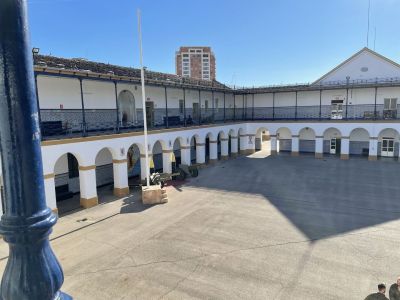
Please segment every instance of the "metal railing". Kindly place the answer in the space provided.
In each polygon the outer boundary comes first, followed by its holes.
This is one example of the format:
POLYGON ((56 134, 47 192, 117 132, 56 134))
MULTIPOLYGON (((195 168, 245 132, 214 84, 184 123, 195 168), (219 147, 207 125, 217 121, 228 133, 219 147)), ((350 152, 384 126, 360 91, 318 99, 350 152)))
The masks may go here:
MULTIPOLYGON (((313 121, 326 120, 395 120, 400 119, 400 105, 395 109, 389 110, 385 109, 383 104, 364 104, 360 105, 343 105, 340 110, 330 105, 300 106, 232 108, 202 109, 198 112, 188 107, 184 111, 177 109, 155 109, 148 120, 148 126, 149 130, 186 127, 217 123, 251 121, 307 120, 313 121)), ((43 140, 110 134, 143 130, 143 119, 139 117, 135 120, 129 121, 117 121, 116 110, 92 110, 86 113, 85 121, 83 121, 81 110, 42 110, 41 115, 41 128, 43 140)), ((138 109, 137 116, 142 116, 138 109)))

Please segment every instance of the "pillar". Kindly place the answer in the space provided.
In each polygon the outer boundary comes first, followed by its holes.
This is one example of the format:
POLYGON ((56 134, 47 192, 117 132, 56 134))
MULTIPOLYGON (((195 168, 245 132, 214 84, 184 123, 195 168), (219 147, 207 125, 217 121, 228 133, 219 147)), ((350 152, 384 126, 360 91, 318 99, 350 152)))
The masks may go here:
POLYGON ((241 155, 245 154, 243 155, 247 154, 247 150, 248 138, 247 134, 243 135, 239 135, 240 141, 239 139, 240 150, 239 148, 239 152, 241 155))
POLYGON ((340 159, 345 160, 349 159, 349 138, 348 136, 346 137, 342 137, 341 140, 341 148, 340 159))
POLYGON ((199 164, 204 164, 205 162, 205 143, 196 143, 196 163, 199 164))
POLYGON ((237 157, 238 153, 238 136, 231 136, 231 156, 233 157, 237 157))
MULTIPOLYGON (((146 163, 145 154, 140 154, 140 159, 141 175, 141 180, 144 181, 146 180, 146 163)), ((148 153, 149 165, 152 158, 152 153, 148 153)), ((149 167, 148 165, 147 167, 149 167)))
POLYGON ((123 197, 129 195, 128 172, 127 159, 121 159, 119 160, 113 160, 113 164, 114 184, 114 195, 118 197, 123 197))
POLYGON ((49 174, 45 174, 44 177, 44 183, 46 199, 46 203, 47 205, 54 213, 58 213, 56 198, 55 185, 55 176, 54 172, 49 174))
POLYGON ((299 154, 299 136, 297 135, 293 135, 292 138, 291 155, 294 156, 298 156, 299 154))
POLYGON ((187 165, 190 166, 191 164, 191 149, 190 145, 186 146, 181 146, 181 164, 187 165))
POLYGON ((0 144, 5 196, 5 214, 1 216, 0 228, 5 242, 9 244, 9 255, 0 286, 0 299, 57 299, 64 300, 72 298, 60 291, 64 278, 62 269, 49 243, 49 235, 58 219, 46 205, 39 118, 38 101, 35 91, 32 52, 29 42, 29 29, 27 15, 27 0, 20 1, 0 1, 0 47, 1 51, 0 60, 0 113, 0 144))
POLYGON ((217 140, 213 141, 214 140, 209 140, 210 146, 210 156, 209 163, 214 163, 218 161, 218 142, 217 140))
POLYGON ((221 159, 223 160, 227 160, 229 157, 229 148, 228 144, 229 140, 228 138, 222 138, 220 139, 221 145, 221 159))
POLYGON ((80 205, 85 208, 89 208, 97 205, 98 203, 97 189, 96 180, 96 165, 90 166, 79 166, 79 171, 80 193, 80 205))
POLYGON ((316 136, 315 145, 315 158, 323 158, 323 136, 316 136))
POLYGON ((272 135, 270 136, 271 140, 270 138, 271 148, 271 155, 277 155, 277 139, 276 135, 272 135))
POLYGON ((166 150, 162 150, 163 164, 163 173, 166 173, 171 174, 172 172, 172 160, 171 158, 173 151, 172 149, 168 149, 166 150))
POLYGON ((378 137, 370 137, 369 142, 369 153, 368 160, 373 161, 377 160, 378 146, 378 137))

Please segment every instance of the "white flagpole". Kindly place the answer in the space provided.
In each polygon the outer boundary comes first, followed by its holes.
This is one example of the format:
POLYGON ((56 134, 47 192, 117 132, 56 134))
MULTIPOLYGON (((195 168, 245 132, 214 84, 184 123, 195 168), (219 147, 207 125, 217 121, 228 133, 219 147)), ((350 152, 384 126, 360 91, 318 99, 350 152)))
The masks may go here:
POLYGON ((150 184, 149 179, 150 175, 149 166, 148 143, 147 128, 146 107, 145 82, 144 79, 143 54, 142 51, 142 44, 141 23, 141 13, 139 9, 137 10, 138 22, 138 30, 139 42, 140 56, 141 76, 142 98, 143 111, 144 131, 144 147, 145 151, 146 177, 146 184, 148 188, 150 184))

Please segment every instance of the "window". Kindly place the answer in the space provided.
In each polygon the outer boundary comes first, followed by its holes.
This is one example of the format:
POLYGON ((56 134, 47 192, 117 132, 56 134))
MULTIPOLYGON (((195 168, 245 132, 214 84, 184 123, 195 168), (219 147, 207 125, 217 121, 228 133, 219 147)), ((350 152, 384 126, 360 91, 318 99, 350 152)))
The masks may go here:
POLYGON ((396 110, 397 108, 397 98, 385 98, 384 101, 384 109, 387 110, 396 110))
POLYGON ((180 114, 183 114, 184 112, 184 100, 180 99, 179 102, 179 110, 180 114))
POLYGON ((69 153, 67 154, 68 166, 68 170, 69 178, 74 178, 79 177, 79 165, 77 160, 74 155, 73 155, 69 153))
POLYGON ((205 58, 208 58, 208 54, 203 54, 204 59, 205 58))

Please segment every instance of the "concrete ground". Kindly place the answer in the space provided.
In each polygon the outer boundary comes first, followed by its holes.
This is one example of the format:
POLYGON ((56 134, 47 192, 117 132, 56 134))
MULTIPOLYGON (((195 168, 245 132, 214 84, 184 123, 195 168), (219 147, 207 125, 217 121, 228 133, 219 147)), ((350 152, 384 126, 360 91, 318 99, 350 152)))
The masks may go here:
MULTIPOLYGON (((393 283, 400 274, 400 205, 399 162, 371 161, 356 158, 343 162, 335 157, 318 160, 310 156, 292 157, 283 155, 271 157, 258 153, 248 157, 242 157, 200 170, 200 176, 179 187, 168 187, 169 204, 148 207, 140 203, 140 192, 134 191, 130 197, 104 203, 94 208, 79 211, 61 218, 52 235, 52 246, 64 269, 65 279, 63 290, 78 299, 315 299, 364 299, 367 294, 374 292, 379 282, 393 283)), ((0 243, 0 269, 4 269, 7 253, 6 244, 0 243)))

